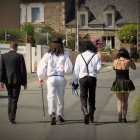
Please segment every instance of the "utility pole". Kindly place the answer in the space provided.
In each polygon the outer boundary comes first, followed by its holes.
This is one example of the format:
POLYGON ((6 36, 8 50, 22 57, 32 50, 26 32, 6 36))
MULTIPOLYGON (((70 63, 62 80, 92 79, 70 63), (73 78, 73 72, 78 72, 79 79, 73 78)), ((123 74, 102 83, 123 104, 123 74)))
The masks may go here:
POLYGON ((75 15, 76 19, 75 17, 76 21, 76 36, 75 49, 77 52, 79 49, 79 10, 78 12, 79 8, 79 0, 75 0, 75 15))

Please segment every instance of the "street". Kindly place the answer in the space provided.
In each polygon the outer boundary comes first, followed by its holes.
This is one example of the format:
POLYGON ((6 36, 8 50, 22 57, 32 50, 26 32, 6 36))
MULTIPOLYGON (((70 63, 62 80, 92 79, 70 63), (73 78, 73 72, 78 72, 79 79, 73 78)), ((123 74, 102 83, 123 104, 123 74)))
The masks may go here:
POLYGON ((8 121, 7 108, 7 94, 5 90, 0 90, 0 140, 61 140, 78 140, 76 139, 83 140, 139 140, 140 136, 140 124, 138 124, 135 118, 132 110, 134 101, 138 94, 140 96, 140 64, 137 64, 137 71, 130 70, 130 77, 133 81, 135 86, 136 86, 136 90, 130 94, 129 99, 129 106, 127 118, 129 123, 118 123, 117 112, 116 100, 116 96, 110 92, 110 88, 115 78, 115 72, 113 71, 111 66, 105 67, 103 68, 97 78, 96 103, 95 119, 95 123, 89 123, 89 125, 85 125, 83 122, 83 114, 80 109, 80 103, 79 98, 74 96, 71 92, 71 88, 69 84, 72 80, 70 75, 66 75, 67 83, 65 97, 65 117, 66 122, 62 123, 57 123, 57 125, 53 126, 50 125, 50 118, 48 115, 47 109, 46 92, 47 94, 46 86, 44 86, 44 93, 45 109, 46 117, 43 116, 42 106, 42 102, 41 89, 38 83, 37 77, 35 73, 28 76, 28 88, 25 92, 22 87, 21 93, 18 104, 17 117, 16 119, 17 123, 16 125, 10 125, 8 121))

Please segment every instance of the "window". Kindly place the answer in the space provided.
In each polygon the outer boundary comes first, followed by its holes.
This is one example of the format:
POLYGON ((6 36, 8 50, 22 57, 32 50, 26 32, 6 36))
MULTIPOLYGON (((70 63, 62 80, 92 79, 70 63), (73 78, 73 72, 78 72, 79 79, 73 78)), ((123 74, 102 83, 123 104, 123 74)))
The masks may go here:
POLYGON ((86 19, 85 14, 81 14, 80 17, 80 26, 86 26, 86 19))
POLYGON ((31 14, 32 22, 35 22, 40 21, 40 8, 39 7, 35 7, 31 9, 31 14))
POLYGON ((114 36, 103 36, 102 38, 103 42, 106 47, 110 47, 112 49, 116 48, 115 47, 115 40, 114 36))
POLYGON ((21 24, 26 23, 24 22, 32 23, 30 22, 36 23, 40 23, 44 22, 44 4, 40 3, 33 3, 29 4, 20 4, 20 9, 21 7, 20 12, 20 20, 21 24))
POLYGON ((112 14, 107 14, 107 26, 112 26, 113 23, 111 22, 113 21, 112 14))

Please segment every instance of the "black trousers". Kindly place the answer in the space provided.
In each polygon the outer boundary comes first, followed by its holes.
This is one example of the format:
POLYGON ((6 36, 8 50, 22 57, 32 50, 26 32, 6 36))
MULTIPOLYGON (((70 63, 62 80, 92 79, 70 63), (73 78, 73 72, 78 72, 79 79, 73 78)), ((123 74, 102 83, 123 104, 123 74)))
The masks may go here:
POLYGON ((86 76, 84 77, 80 79, 79 78, 80 88, 80 94, 81 106, 87 108, 89 107, 89 112, 92 111, 92 112, 96 109, 95 106, 95 101, 96 85, 97 79, 94 77, 88 76, 86 76))
POLYGON ((17 104, 19 97, 21 86, 22 85, 12 84, 6 84, 6 86, 8 93, 8 116, 10 121, 14 121, 16 117, 17 105, 17 104))

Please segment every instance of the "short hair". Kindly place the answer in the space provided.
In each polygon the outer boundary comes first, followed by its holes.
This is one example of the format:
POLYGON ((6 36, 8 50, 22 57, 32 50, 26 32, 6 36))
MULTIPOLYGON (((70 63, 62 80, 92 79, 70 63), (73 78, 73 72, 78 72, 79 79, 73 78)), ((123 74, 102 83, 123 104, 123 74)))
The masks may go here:
POLYGON ((79 44, 80 48, 79 50, 81 53, 87 50, 89 50, 95 53, 97 52, 97 48, 92 42, 88 40, 84 40, 85 41, 81 41, 79 44))
POLYGON ((10 45, 10 48, 16 50, 18 46, 18 43, 14 42, 13 41, 10 45))
POLYGON ((121 48, 118 52, 117 55, 119 58, 122 57, 129 59, 130 58, 129 53, 125 48, 121 48))

